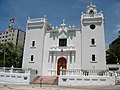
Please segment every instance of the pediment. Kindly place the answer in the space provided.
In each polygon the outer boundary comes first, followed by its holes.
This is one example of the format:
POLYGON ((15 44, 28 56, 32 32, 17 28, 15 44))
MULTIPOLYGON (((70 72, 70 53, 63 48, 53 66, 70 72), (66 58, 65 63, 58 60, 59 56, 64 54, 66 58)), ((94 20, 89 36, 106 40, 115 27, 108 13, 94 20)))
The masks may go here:
POLYGON ((67 38, 67 34, 63 29, 59 34, 59 38, 67 38))

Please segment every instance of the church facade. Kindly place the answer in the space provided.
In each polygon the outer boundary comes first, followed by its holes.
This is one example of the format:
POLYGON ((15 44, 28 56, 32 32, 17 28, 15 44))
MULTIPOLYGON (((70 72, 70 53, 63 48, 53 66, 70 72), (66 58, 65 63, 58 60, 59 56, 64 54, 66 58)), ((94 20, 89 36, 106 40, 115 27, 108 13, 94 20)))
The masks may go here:
POLYGON ((53 28, 45 17, 43 18, 38 18, 32 19, 28 18, 26 28, 26 36, 24 49, 23 60, 22 68, 30 68, 38 71, 38 75, 41 76, 58 76, 62 73, 60 71, 64 69, 65 70, 72 70, 76 69, 76 70, 80 69, 85 70, 106 70, 106 66, 105 49, 105 45, 104 26, 104 17, 102 13, 97 11, 96 6, 91 3, 88 7, 87 5, 86 13, 82 13, 80 21, 80 26, 82 26, 78 29, 74 26, 75 25, 71 26, 66 25, 64 21, 63 22, 59 27, 53 28))

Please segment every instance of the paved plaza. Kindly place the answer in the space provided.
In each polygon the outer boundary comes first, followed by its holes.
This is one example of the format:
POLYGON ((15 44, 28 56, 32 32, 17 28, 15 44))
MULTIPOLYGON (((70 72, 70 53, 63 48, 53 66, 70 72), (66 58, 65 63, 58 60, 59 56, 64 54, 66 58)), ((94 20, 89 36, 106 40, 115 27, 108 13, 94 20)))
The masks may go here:
POLYGON ((68 87, 64 86, 50 85, 42 85, 42 87, 39 86, 41 85, 36 84, 38 85, 34 84, 29 84, 31 85, 0 85, 0 90, 120 90, 120 85, 116 85, 106 86, 66 86, 68 87))

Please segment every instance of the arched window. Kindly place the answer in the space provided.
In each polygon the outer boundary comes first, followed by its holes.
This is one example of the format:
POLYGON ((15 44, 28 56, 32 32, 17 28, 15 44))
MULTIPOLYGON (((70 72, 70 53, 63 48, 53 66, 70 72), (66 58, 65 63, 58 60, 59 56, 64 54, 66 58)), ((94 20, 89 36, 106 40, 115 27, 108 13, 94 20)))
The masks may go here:
POLYGON ((34 55, 31 55, 31 61, 33 61, 34 57, 34 55))
POLYGON ((32 47, 35 47, 35 41, 32 41, 32 47))
POLYGON ((95 54, 92 54, 92 61, 95 61, 95 54))
POLYGON ((95 39, 91 39, 91 45, 95 45, 95 39))

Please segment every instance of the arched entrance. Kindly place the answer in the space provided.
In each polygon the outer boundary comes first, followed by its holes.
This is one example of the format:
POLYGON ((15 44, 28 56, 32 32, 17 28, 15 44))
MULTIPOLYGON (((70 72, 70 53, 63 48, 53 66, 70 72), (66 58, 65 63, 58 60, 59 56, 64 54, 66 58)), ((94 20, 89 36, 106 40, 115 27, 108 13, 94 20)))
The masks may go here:
POLYGON ((67 60, 63 57, 62 57, 58 59, 57 66, 57 75, 60 75, 60 69, 66 69, 67 65, 67 60))

